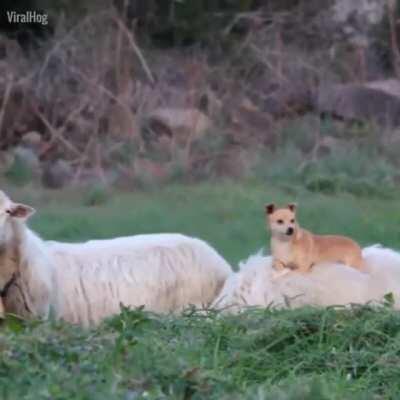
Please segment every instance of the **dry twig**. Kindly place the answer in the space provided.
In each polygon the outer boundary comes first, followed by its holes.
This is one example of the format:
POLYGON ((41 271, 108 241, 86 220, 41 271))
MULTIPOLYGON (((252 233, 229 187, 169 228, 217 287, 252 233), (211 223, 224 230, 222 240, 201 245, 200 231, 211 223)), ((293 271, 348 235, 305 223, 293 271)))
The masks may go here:
POLYGON ((125 25, 121 20, 121 19, 115 16, 114 19, 120 28, 127 38, 134 52, 137 56, 142 67, 150 83, 153 85, 155 84, 155 79, 142 52, 138 46, 137 45, 132 33, 125 25))

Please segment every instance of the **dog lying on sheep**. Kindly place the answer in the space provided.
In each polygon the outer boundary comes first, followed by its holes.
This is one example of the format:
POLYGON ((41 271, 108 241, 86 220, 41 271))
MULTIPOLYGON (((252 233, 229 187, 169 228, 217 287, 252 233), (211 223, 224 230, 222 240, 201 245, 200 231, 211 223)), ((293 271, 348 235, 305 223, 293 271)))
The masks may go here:
POLYGON ((213 304, 215 308, 224 309, 229 312, 237 312, 249 306, 270 307, 299 307, 307 305, 318 306, 324 306, 347 305, 352 303, 363 304, 371 302, 381 302, 387 293, 392 293, 394 297, 394 307, 400 309, 400 254, 392 250, 375 246, 365 248, 362 252, 365 263, 365 273, 340 263, 326 263, 316 264, 308 274, 303 274, 295 272, 276 278, 273 266, 273 258, 269 256, 256 255, 252 256, 242 264, 239 272, 232 274, 225 283, 224 287, 213 304))
POLYGON ((293 270, 304 273, 308 273, 312 268, 314 264, 330 263, 335 262, 344 264, 355 268, 362 271, 364 264, 361 247, 353 240, 347 237, 335 235, 316 235, 305 229, 300 226, 296 217, 297 208, 296 204, 292 203, 284 207, 278 208, 273 204, 266 205, 266 218, 268 227, 271 233, 271 251, 273 258, 273 266, 276 271, 276 277, 282 276, 293 270))
POLYGON ((161 313, 177 311, 192 304, 199 307, 210 303, 216 296, 231 272, 230 266, 214 249, 201 240, 178 234, 151 234, 105 240, 95 240, 77 244, 71 244, 45 241, 40 238, 27 227, 25 221, 35 212, 31 207, 11 201, 4 193, 0 191, 0 290, 6 311, 26 317, 36 317, 47 318, 51 312, 57 318, 84 325, 96 324, 106 317, 118 313, 121 304, 132 307, 144 306, 148 310, 161 313))

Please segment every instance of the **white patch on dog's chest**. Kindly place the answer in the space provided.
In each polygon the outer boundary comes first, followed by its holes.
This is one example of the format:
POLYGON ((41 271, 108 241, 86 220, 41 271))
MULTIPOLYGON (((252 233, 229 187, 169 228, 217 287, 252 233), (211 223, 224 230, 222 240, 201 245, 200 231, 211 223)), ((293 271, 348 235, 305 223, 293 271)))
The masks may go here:
POLYGON ((273 239, 271 242, 271 250, 273 257, 285 264, 290 263, 293 261, 293 254, 292 243, 289 241, 287 242, 275 240, 273 239))

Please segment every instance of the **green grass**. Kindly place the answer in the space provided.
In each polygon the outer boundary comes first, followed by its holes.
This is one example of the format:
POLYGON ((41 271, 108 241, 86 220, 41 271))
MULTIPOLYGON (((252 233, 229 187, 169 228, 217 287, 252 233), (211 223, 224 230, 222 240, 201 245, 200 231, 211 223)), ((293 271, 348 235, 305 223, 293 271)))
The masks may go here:
MULTIPOLYGON (((0 327, 0 399, 272 399, 398 399, 400 391, 400 314, 388 307, 377 312, 367 307, 355 307, 350 310, 319 310, 307 308, 293 311, 251 310, 239 316, 222 316, 212 312, 205 315, 189 310, 181 316, 158 316, 138 310, 127 310, 96 328, 86 330, 58 322, 22 322, 10 316, 0 327)), ((389 200, 358 198, 347 195, 328 196, 313 194, 296 187, 276 188, 255 182, 236 184, 227 182, 223 184, 208 184, 191 187, 173 186, 145 193, 94 194, 89 192, 41 192, 26 188, 8 189, 15 199, 35 206, 38 210, 30 225, 45 238, 72 241, 151 232, 180 232, 201 237, 217 248, 233 265, 264 246, 267 240, 264 223, 264 204, 273 201, 280 203, 298 201, 301 225, 319 233, 334 233, 350 235, 365 245, 376 243, 398 248, 400 241, 399 196, 389 200)))
POLYGON ((269 239, 265 228, 264 205, 270 202, 281 204, 296 201, 299 206, 299 220, 303 226, 317 233, 334 233, 352 236, 363 245, 379 243, 392 247, 400 246, 400 215, 399 206, 400 194, 392 199, 364 198, 356 197, 346 194, 331 196, 307 192, 298 186, 289 186, 279 189, 271 187, 268 183, 250 182, 243 184, 226 183, 210 184, 191 186, 171 185, 159 190, 134 193, 100 194, 93 200, 94 193, 91 189, 80 192, 38 192, 31 189, 8 189, 14 199, 28 203, 36 208, 37 212, 30 222, 31 227, 46 239, 70 241, 79 241, 94 238, 106 238, 116 236, 160 232, 178 232, 196 236, 208 241, 212 245, 235 266, 238 261, 265 246, 269 239))
POLYGON ((5 399, 261 399, 396 399, 400 390, 399 370, 400 356, 400 314, 388 308, 380 313, 363 306, 344 311, 305 309, 294 311, 253 310, 234 317, 222 317, 211 312, 207 315, 199 315, 189 310, 179 318, 168 316, 161 317, 139 311, 123 311, 122 315, 108 320, 99 328, 87 331, 61 323, 23 324, 10 320, 0 337, 0 398, 5 399))

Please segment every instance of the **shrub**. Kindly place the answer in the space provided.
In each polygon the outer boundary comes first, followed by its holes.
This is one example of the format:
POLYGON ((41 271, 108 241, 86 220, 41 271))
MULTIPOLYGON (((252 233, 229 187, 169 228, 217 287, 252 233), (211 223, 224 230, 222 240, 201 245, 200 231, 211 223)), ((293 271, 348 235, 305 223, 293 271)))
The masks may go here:
POLYGON ((13 163, 10 168, 6 171, 5 176, 10 182, 16 185, 21 186, 25 185, 32 181, 33 177, 32 169, 22 158, 17 155, 15 158, 13 163))
POLYGON ((83 200, 83 204, 86 206, 98 206, 106 204, 109 201, 110 197, 110 193, 108 188, 102 185, 97 185, 92 187, 91 187, 85 195, 83 200))
POLYGON ((280 148, 275 153, 268 150, 259 151, 255 157, 253 170, 255 176, 278 185, 282 183, 299 183, 299 167, 303 162, 304 156, 300 150, 290 143, 280 148))
POLYGON ((308 161, 305 155, 296 147, 289 143, 274 153, 266 151, 258 152, 257 158, 254 163, 253 172, 256 177, 266 180, 270 183, 283 187, 288 185, 297 186, 301 185, 310 191, 331 194, 346 192, 359 196, 391 197, 396 190, 396 179, 398 175, 397 168, 378 153, 363 147, 358 147, 349 143, 348 148, 339 148, 327 155, 318 159, 308 161))
POLYGON ((395 189, 395 179, 397 172, 395 168, 388 162, 374 151, 370 151, 366 149, 354 147, 350 144, 348 148, 339 149, 316 162, 309 163, 302 171, 302 181, 309 190, 328 193, 347 192, 357 195, 363 195, 384 197, 390 196, 395 189))

